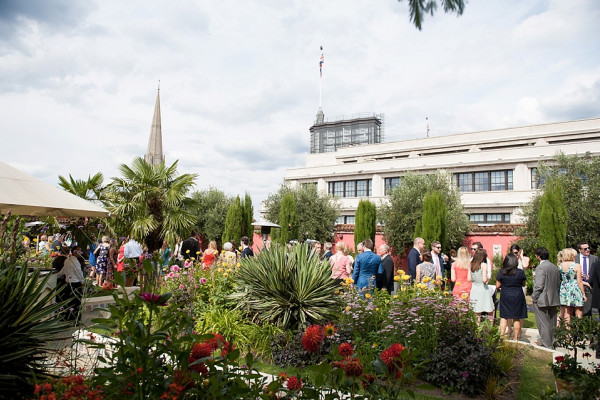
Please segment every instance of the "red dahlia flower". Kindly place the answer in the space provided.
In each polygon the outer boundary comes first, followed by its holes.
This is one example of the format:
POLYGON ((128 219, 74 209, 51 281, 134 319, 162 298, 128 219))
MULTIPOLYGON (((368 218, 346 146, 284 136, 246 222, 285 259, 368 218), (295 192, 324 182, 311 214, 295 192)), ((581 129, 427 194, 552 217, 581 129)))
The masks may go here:
POLYGON ((380 357, 389 370, 390 374, 395 374, 396 378, 400 378, 402 374, 402 359, 401 354, 406 348, 400 344, 396 343, 390 346, 382 352, 380 357))
POLYGON ((357 377, 362 375, 363 371, 363 367, 361 363, 358 359, 354 358, 347 357, 346 359, 342 361, 342 368, 346 376, 351 377, 357 377))
POLYGON ((319 325, 310 325, 306 330, 301 340, 303 348, 308 352, 317 352, 322 344, 324 339, 323 330, 319 325))
POLYGON ((297 378, 296 376, 292 376, 287 379, 286 385, 287 389, 292 391, 296 391, 301 389, 303 385, 302 380, 297 378))
POLYGON ((215 350, 221 345, 222 345, 226 342, 225 341, 222 335, 218 333, 213 333, 213 338, 209 339, 207 339, 203 342, 211 344, 212 349, 215 350))
POLYGON ((338 354, 345 357, 350 356, 354 354, 354 351, 352 345, 349 343, 343 343, 339 345, 338 350, 338 354))

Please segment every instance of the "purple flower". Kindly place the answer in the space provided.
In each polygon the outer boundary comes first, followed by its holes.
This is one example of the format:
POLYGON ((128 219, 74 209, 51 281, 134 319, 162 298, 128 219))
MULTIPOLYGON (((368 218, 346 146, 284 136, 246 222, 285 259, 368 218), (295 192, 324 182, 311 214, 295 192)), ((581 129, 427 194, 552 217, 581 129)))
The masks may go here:
POLYGON ((76 227, 79 229, 83 229, 83 227, 84 226, 80 225, 76 227))
POLYGON ((466 380, 469 375, 468 371, 463 371, 462 374, 462 378, 466 380))
POLYGON ((148 303, 155 304, 157 304, 161 306, 165 306, 168 304, 162 300, 160 295, 148 292, 141 292, 139 295, 142 300, 148 303))

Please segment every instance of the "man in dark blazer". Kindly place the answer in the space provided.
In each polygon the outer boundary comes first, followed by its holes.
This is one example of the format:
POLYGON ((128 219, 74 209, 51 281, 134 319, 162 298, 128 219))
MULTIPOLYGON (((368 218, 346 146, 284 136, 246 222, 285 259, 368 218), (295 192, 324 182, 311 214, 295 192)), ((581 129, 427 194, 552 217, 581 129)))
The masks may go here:
POLYGON ((557 314, 560 303, 559 293, 561 280, 561 275, 557 266, 548 261, 549 255, 547 248, 543 247, 539 247, 536 251, 536 256, 539 262, 534 279, 534 288, 531 296, 538 330, 542 341, 542 345, 547 348, 553 348, 553 335, 557 322, 557 314))
POLYGON ((424 238, 417 237, 414 241, 414 247, 410 251, 408 255, 408 273, 411 278, 412 283, 416 278, 416 266, 422 262, 421 257, 421 252, 423 251, 425 244, 424 238))
POLYGON ((190 237, 182 242, 180 255, 184 258, 182 259, 188 260, 192 258, 198 259, 200 256, 199 251, 200 253, 200 245, 197 232, 192 230, 190 237))
MULTIPOLYGON (((591 316, 592 314, 594 292, 593 289, 593 278, 596 272, 595 270, 599 260, 597 256, 590 254, 590 243, 583 241, 578 244, 578 253, 576 257, 575 262, 581 265, 582 271, 582 279, 584 287, 586 299, 583 308, 583 316, 591 316)), ((600 291, 600 288, 596 289, 600 291)))
POLYGON ((241 258, 251 257, 254 256, 253 250, 249 247, 249 239, 246 235, 241 238, 241 241, 243 249, 241 253, 241 258))
POLYGON ((377 279, 377 288, 381 290, 385 288, 390 295, 394 289, 394 263, 392 258, 389 254, 390 247, 386 244, 382 244, 379 248, 379 254, 381 257, 381 262, 383 266, 384 274, 376 275, 377 279))

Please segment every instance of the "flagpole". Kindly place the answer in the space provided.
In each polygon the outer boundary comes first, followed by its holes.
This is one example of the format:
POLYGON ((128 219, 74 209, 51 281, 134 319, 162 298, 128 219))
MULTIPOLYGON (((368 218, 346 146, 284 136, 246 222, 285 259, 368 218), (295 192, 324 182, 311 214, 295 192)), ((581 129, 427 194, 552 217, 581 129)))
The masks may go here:
POLYGON ((320 59, 319 65, 320 71, 320 79, 319 84, 320 82, 319 89, 319 110, 322 110, 322 69, 324 61, 323 48, 324 47, 320 46, 320 49, 322 53, 320 59))

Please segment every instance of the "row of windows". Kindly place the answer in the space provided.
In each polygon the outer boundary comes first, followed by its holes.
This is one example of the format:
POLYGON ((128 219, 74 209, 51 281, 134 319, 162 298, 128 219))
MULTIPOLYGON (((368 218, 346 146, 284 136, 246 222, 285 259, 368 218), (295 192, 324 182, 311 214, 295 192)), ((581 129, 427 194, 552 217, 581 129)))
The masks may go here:
POLYGON ((400 185, 402 178, 400 177, 393 177, 391 178, 385 178, 384 181, 385 195, 388 195, 392 189, 400 185))
POLYGON ((469 217, 470 222, 475 223, 510 223, 510 213, 490 213, 488 214, 470 214, 469 217))
POLYGON ((335 196, 340 197, 367 197, 372 196, 372 179, 365 179, 363 180, 354 180, 342 181, 328 182, 328 193, 335 196))
POLYGON ((453 174, 454 183, 458 186, 461 192, 499 191, 513 190, 513 170, 501 170, 499 171, 485 171, 477 172, 457 173, 453 174))
POLYGON ((355 222, 355 216, 345 215, 347 216, 339 216, 337 219, 335 223, 338 224, 354 224, 355 222))

